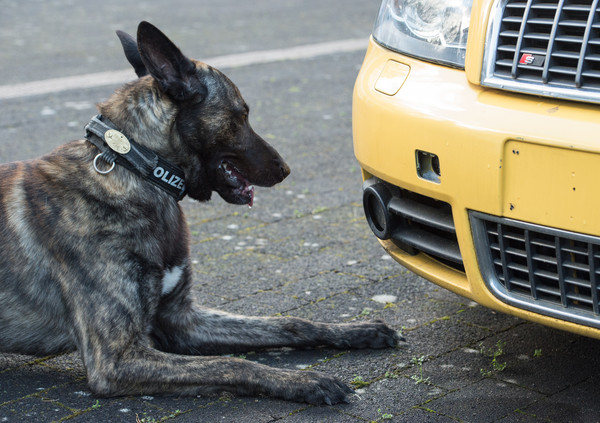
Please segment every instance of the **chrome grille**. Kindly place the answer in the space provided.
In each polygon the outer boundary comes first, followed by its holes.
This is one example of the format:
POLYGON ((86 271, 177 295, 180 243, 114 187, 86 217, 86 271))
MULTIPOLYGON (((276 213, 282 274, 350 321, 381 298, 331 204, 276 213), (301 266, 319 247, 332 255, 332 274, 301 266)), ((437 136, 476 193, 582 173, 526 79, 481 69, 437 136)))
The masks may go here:
POLYGON ((475 212, 470 213, 479 264, 487 284, 499 298, 510 304, 551 316, 600 328, 600 306, 599 299, 600 277, 600 238, 584 235, 487 215, 475 212))
POLYGON ((600 7, 597 0, 503 0, 496 3, 488 33, 482 78, 483 85, 515 91, 582 101, 600 102, 600 7))

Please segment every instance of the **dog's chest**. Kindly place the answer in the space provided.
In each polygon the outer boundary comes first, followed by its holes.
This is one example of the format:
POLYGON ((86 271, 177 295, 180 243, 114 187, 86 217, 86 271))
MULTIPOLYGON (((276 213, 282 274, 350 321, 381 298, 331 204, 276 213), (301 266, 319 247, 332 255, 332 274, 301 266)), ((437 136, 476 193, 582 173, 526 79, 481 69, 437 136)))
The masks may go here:
POLYGON ((182 274, 185 266, 181 265, 179 266, 175 266, 165 271, 162 281, 161 295, 166 295, 172 292, 173 290, 181 280, 182 274))

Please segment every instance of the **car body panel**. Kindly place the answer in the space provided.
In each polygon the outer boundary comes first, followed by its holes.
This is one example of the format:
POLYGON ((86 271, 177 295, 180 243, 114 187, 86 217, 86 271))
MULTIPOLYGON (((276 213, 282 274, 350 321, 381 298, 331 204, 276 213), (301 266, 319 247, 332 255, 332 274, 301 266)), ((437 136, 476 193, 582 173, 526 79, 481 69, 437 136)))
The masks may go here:
POLYGON ((372 38, 355 85, 353 104, 354 152, 362 168, 364 180, 375 177, 406 190, 449 203, 452 211, 465 272, 458 271, 422 253, 410 255, 390 241, 379 240, 391 256, 406 267, 439 285, 494 309, 565 330, 600 338, 600 330, 539 314, 506 304, 491 293, 482 277, 475 251, 468 210, 596 236, 600 236, 600 190, 594 177, 600 168, 600 108, 588 104, 520 94, 482 87, 478 84, 485 37, 485 24, 492 3, 488 1, 476 1, 473 8, 465 70, 441 66, 397 53, 381 47, 372 38), (435 154, 439 157, 440 179, 436 182, 419 177, 415 156, 417 150, 435 154), (389 73, 383 71, 392 63, 405 70, 399 89, 387 91, 375 89, 389 73))

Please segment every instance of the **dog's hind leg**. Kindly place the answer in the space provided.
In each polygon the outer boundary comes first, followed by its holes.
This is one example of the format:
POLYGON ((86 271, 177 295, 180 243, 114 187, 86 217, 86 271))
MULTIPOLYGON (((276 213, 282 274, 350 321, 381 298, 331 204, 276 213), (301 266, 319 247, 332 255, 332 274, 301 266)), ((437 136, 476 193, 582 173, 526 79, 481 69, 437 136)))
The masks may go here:
POLYGON ((294 347, 298 348, 322 346, 332 346, 338 348, 375 348, 394 347, 402 338, 392 329, 380 321, 336 324, 317 323, 294 317, 252 317, 232 314, 199 307, 190 300, 183 302, 181 298, 164 299, 157 313, 153 334, 160 349, 181 354, 205 354, 222 353, 274 347, 294 347))

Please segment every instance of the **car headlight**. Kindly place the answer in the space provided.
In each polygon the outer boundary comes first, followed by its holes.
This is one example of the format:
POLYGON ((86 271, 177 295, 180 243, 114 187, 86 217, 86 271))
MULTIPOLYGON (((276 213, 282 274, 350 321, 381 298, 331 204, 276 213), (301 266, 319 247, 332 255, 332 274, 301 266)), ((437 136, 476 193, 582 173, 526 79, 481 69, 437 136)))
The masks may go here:
POLYGON ((472 2, 472 0, 383 0, 373 31, 373 36, 377 42, 390 49, 405 54, 441 64, 464 68, 466 46, 472 2))

